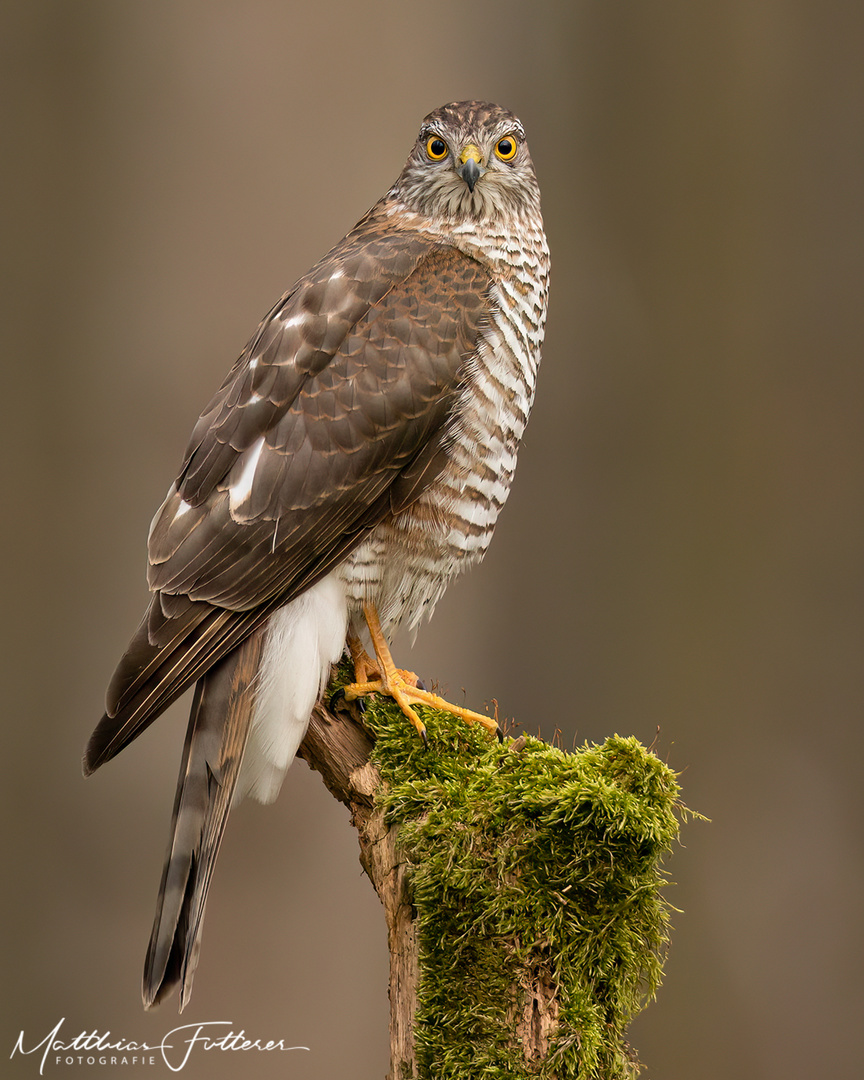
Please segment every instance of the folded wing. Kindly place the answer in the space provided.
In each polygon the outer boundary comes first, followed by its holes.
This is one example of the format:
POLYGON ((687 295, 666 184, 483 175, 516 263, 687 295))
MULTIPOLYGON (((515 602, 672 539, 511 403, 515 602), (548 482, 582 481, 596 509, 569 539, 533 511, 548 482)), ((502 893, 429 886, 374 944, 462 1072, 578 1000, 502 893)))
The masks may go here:
POLYGON ((180 475, 154 520, 149 540, 149 582, 154 594, 148 611, 110 683, 105 716, 94 732, 85 755, 85 772, 91 772, 119 751, 198 678, 260 626, 276 610, 337 566, 381 520, 414 501, 443 468, 448 430, 489 309, 489 279, 484 267, 456 250, 410 233, 385 242, 359 226, 272 310, 195 427, 180 475))

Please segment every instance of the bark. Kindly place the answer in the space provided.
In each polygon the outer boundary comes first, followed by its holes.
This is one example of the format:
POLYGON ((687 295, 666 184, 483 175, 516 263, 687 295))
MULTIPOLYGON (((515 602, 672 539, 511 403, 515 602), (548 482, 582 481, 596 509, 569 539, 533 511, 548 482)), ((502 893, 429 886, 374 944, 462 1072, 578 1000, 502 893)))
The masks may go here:
POLYGON ((318 771, 331 794, 350 809, 352 822, 358 833, 361 862, 384 907, 390 956, 389 988, 391 1064, 389 1080, 406 1080, 417 1075, 414 1048, 414 1018, 416 1010, 418 975, 418 959, 411 895, 404 864, 398 852, 397 842, 398 828, 385 824, 383 811, 374 806, 374 795, 381 782, 380 776, 369 760, 374 740, 363 726, 361 715, 355 706, 335 713, 320 703, 315 710, 299 754, 310 767, 318 771))

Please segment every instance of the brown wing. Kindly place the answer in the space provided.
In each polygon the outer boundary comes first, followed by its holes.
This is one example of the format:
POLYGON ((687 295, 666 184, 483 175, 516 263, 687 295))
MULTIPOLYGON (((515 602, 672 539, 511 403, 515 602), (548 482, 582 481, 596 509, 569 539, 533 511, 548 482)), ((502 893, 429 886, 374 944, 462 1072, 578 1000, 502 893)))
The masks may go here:
POLYGON ((473 354, 489 302, 489 279, 482 266, 462 254, 412 234, 384 240, 351 234, 272 311, 197 425, 178 482, 154 520, 150 538, 151 607, 112 680, 106 715, 94 733, 84 759, 88 773, 119 751, 187 687, 280 607, 332 569, 392 510, 403 508, 419 495, 443 466, 443 442, 468 358, 473 354))

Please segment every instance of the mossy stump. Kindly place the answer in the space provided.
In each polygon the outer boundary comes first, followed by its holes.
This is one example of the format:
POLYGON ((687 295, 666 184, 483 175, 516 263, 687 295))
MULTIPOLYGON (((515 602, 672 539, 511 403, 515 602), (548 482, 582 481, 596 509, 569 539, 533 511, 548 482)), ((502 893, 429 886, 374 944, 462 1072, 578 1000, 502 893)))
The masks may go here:
POLYGON ((625 1078, 637 1076, 640 1067, 625 1039, 626 1027, 658 987, 667 940, 669 904, 663 899, 661 861, 676 839, 683 809, 675 774, 634 738, 614 737, 569 753, 531 737, 498 741, 444 713, 420 709, 430 737, 427 749, 391 701, 375 697, 361 718, 318 711, 300 753, 320 772, 331 791, 350 807, 360 840, 362 862, 385 907, 391 958, 391 1080, 431 1080, 625 1078))

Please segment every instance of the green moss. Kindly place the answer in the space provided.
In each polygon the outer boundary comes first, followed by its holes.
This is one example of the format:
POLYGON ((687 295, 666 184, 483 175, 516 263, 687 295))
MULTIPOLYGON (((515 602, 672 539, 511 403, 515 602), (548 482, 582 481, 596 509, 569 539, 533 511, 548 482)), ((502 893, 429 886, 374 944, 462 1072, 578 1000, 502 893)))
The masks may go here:
POLYGON ((420 1075, 429 1080, 479 1080, 483 1078, 553 1077, 557 1080, 633 1077, 640 1071, 625 1042, 626 1025, 655 992, 661 977, 670 908, 660 892, 666 882, 659 864, 677 837, 682 806, 674 772, 633 738, 613 737, 569 754, 530 737, 520 753, 445 713, 419 709, 430 733, 427 750, 392 701, 371 697, 365 717, 377 737, 373 758, 385 781, 381 796, 390 819, 396 822, 412 871, 421 967, 416 1038, 420 1075), (512 1039, 517 1014, 525 1005, 513 988, 535 986, 543 980, 554 989, 560 1009, 544 1062, 526 1063, 512 1039))

